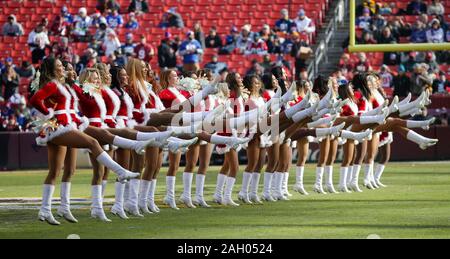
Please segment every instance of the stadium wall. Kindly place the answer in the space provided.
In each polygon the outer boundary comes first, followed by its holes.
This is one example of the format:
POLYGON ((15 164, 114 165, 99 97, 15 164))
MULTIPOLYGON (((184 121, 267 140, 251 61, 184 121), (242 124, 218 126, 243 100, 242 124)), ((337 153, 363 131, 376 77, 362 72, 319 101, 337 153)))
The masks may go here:
MULTIPOLYGON (((35 169, 41 169, 48 168, 47 155, 47 151, 46 147, 37 146, 35 142, 36 134, 32 133, 17 133, 0 133, 0 170, 12 170, 35 169)), ((396 134, 394 136, 394 142, 392 146, 392 157, 391 161, 417 161, 450 160, 450 127, 438 126, 433 126, 429 131, 415 130, 419 133, 431 138, 439 138, 439 144, 424 151, 420 150, 417 145, 396 134)), ((86 150, 79 150, 78 163, 78 168, 85 168, 90 167, 90 165, 86 150)), ((318 144, 311 144, 308 161, 315 162, 318 156, 318 144)), ((220 165, 223 161, 222 156, 217 155, 213 155, 212 164, 220 165)), ((240 156, 241 164, 245 164, 246 160, 245 151, 240 156)), ((338 161, 342 156, 341 148, 338 153, 338 161)))

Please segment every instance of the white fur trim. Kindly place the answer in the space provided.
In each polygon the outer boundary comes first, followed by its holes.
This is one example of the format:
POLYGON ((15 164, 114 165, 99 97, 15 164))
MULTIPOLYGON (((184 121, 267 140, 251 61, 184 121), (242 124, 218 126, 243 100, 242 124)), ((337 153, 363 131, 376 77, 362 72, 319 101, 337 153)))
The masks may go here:
POLYGON ((69 124, 66 126, 59 126, 56 130, 52 131, 47 131, 44 137, 37 136, 36 141, 37 145, 42 146, 46 146, 48 142, 52 141, 53 139, 66 133, 77 129, 76 128, 73 124, 69 124))
POLYGON ((68 123, 69 125, 72 121, 71 115, 70 114, 71 98, 72 98, 70 93, 65 86, 64 86, 59 82, 55 80, 51 81, 54 82, 56 85, 59 91, 65 98, 65 107, 67 118, 68 123))
POLYGON ((91 95, 95 100, 100 111, 100 117, 103 121, 105 119, 107 112, 106 105, 104 101, 102 96, 99 94, 95 93, 91 95))
POLYGON ((108 87, 104 87, 104 89, 112 101, 114 106, 114 110, 113 111, 112 116, 114 119, 117 115, 120 109, 120 98, 108 87))
POLYGON ((74 101, 73 108, 76 112, 77 114, 79 111, 79 99, 76 93, 71 87, 67 86, 67 88, 70 93, 71 94, 74 101))
POLYGON ((133 118, 133 114, 134 106, 133 102, 130 96, 125 92, 123 92, 123 99, 127 107, 127 110, 128 118, 133 118))
POLYGON ((82 131, 83 133, 87 128, 88 126, 89 128, 90 123, 88 118, 84 116, 80 118, 80 119, 82 123, 78 126, 78 130, 82 131))

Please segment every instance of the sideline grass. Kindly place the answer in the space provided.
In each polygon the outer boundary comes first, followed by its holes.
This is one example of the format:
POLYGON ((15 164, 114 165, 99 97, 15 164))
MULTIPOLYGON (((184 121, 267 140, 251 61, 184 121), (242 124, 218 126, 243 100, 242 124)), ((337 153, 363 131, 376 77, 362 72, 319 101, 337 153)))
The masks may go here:
MULTIPOLYGON (((209 209, 184 209, 174 211, 162 205, 161 215, 147 215, 144 219, 133 218, 127 221, 119 220, 109 213, 110 206, 106 206, 107 215, 114 221, 108 224, 102 223, 89 218, 89 210, 88 206, 72 211, 81 223, 73 224, 63 222, 62 226, 54 227, 36 221, 37 210, 10 210, 0 209, 0 238, 66 238, 71 234, 76 234, 83 238, 241 238, 249 239, 258 238, 366 238, 373 233, 383 238, 450 238, 450 162, 440 163, 412 163, 392 163, 388 165, 383 181, 389 188, 360 193, 329 195, 312 194, 306 197, 295 194, 290 201, 271 203, 260 205, 242 205, 238 208, 229 208, 216 205, 209 209)), ((41 185, 45 171, 21 172, 0 173, 0 198, 23 197, 39 197, 41 193, 41 185)), ((89 197, 90 189, 88 184, 90 177, 89 170, 80 170, 75 177, 73 183, 73 197, 89 197)), ((207 200, 210 201, 214 190, 218 167, 212 167, 205 188, 207 200)), ((314 165, 308 165, 305 179, 307 190, 310 191, 314 178, 314 165)), ((157 200, 161 201, 165 190, 164 169, 159 178, 157 194, 157 200)), ((109 183, 106 193, 106 197, 113 197, 113 181, 109 183)), ((181 177, 177 178, 177 194, 181 194, 182 186, 181 177)), ((291 172, 290 184, 294 182, 295 168, 291 172)), ((338 166, 335 166, 335 184, 338 179, 338 166)), ((235 188, 235 194, 241 186, 238 184, 235 188)), ((55 196, 59 195, 59 184, 55 196)), ((241 183, 240 176, 237 182, 241 183)))

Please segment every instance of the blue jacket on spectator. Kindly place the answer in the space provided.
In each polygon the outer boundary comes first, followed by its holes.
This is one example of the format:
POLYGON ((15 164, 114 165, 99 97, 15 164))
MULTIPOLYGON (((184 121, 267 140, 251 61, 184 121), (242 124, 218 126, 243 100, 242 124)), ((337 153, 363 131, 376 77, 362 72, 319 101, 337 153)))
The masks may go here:
POLYGON ((191 64, 198 63, 199 61, 199 54, 203 54, 203 50, 200 43, 197 40, 193 39, 191 40, 187 40, 182 43, 179 50, 180 55, 184 58, 183 60, 184 64, 191 64))
POLYGON ((413 43, 423 43, 427 42, 426 31, 424 30, 413 30, 411 34, 410 41, 413 43))

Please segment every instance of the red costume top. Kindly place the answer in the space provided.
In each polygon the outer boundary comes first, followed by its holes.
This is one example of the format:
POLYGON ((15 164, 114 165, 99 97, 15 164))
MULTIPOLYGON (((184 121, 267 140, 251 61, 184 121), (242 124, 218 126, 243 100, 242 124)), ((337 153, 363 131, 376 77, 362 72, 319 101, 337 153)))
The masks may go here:
POLYGON ((275 91, 273 90, 264 90, 263 93, 262 98, 263 96, 264 101, 267 102, 271 100, 275 94, 275 91))
POLYGON ((30 104, 36 109, 43 114, 49 117, 49 119, 56 118, 58 125, 66 126, 72 122, 72 117, 67 115, 71 114, 70 113, 71 101, 71 95, 67 88, 60 83, 55 81, 53 81, 48 83, 35 93, 30 100, 30 104))
POLYGON ((88 89, 82 89, 79 87, 73 87, 79 99, 80 112, 85 116, 89 119, 89 125, 95 127, 104 127, 103 121, 105 120, 106 116, 106 105, 103 99, 103 90, 99 88, 92 87, 85 84, 84 88, 90 88, 88 89))
POLYGON ((134 105, 131 98, 125 91, 121 91, 117 89, 113 89, 112 91, 119 97, 120 101, 120 105, 116 118, 117 124, 117 128, 133 128, 136 124, 136 122, 132 119, 133 117, 133 113, 134 105))
POLYGON ((146 105, 146 109, 148 113, 155 113, 160 112, 166 109, 163 103, 158 95, 153 91, 151 83, 150 85, 149 83, 147 89, 149 94, 148 99, 148 101, 146 105))
POLYGON ((182 103, 189 99, 192 95, 188 92, 183 90, 180 90, 174 87, 170 87, 168 88, 163 90, 159 93, 159 97, 166 108, 170 108, 174 106, 182 103))
POLYGON ((102 96, 104 100, 106 107, 106 116, 104 122, 109 128, 116 128, 117 125, 116 118, 117 115, 121 106, 121 102, 119 97, 108 87, 104 87, 102 92, 102 96))
POLYGON ((341 111, 340 115, 345 117, 348 116, 357 116, 359 111, 358 106, 355 102, 351 101, 350 102, 342 107, 342 113, 341 111))
POLYGON ((355 99, 356 97, 358 108, 358 115, 360 115, 373 109, 372 107, 372 103, 367 100, 362 94, 360 91, 355 91, 354 94, 355 99))

